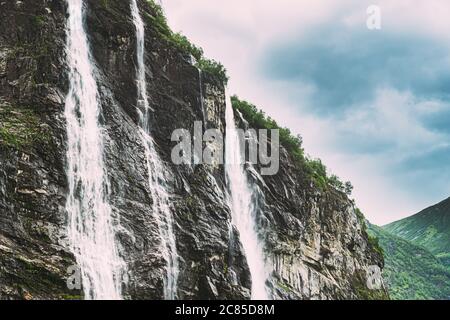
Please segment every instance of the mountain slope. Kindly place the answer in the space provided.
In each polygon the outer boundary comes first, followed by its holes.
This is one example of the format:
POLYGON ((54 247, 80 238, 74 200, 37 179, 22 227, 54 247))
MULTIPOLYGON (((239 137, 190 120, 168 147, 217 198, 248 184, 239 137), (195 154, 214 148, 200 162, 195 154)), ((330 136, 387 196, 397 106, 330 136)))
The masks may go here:
POLYGON ((450 266, 450 198, 449 198, 437 204, 425 209, 414 215, 409 217, 389 224, 383 227, 387 231, 404 239, 408 240, 417 245, 424 247, 436 256, 448 266, 450 266))
POLYGON ((369 225, 369 233, 377 237, 381 246, 384 250, 385 262, 385 267, 383 270, 383 276, 387 283, 390 295, 392 299, 450 299, 450 273, 446 268, 432 253, 421 247, 413 244, 390 233, 375 225, 369 225))

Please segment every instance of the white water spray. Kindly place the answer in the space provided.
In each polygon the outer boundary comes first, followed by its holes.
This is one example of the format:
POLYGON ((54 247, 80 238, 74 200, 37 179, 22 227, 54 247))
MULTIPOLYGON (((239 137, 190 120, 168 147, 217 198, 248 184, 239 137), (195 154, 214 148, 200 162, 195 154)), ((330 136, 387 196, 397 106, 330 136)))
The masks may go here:
POLYGON ((65 106, 65 114, 67 125, 68 148, 67 153, 67 172, 69 187, 69 192, 66 207, 68 215, 68 235, 71 247, 81 272, 83 288, 85 299, 121 299, 121 275, 124 264, 119 256, 115 241, 115 235, 111 208, 108 202, 108 186, 103 157, 103 147, 102 134, 98 119, 100 111, 97 84, 94 78, 94 68, 91 60, 89 46, 83 22, 84 10, 82 0, 67 0, 68 7, 67 40, 66 49, 70 84, 65 106))
POLYGON ((198 69, 199 79, 199 84, 200 100, 200 104, 202 112, 203 122, 206 126, 207 123, 207 120, 205 107, 203 99, 203 83, 202 76, 203 78, 203 73, 201 69, 198 69))
POLYGON ((138 8, 136 0, 131 0, 131 10, 134 24, 136 28, 137 48, 137 77, 138 99, 138 108, 141 131, 141 136, 142 142, 145 148, 148 176, 148 182, 153 202, 153 214, 158 226, 161 242, 161 251, 166 262, 166 276, 164 280, 164 298, 172 300, 177 298, 177 286, 179 271, 177 250, 176 249, 176 241, 173 229, 174 222, 169 202, 169 196, 167 190, 167 180, 165 176, 166 171, 156 150, 154 142, 150 134, 149 121, 148 123, 150 109, 146 86, 145 66, 144 59, 145 47, 144 43, 145 39, 145 33, 144 24, 138 8))
POLYGON ((225 167, 227 184, 230 190, 232 217, 232 222, 239 232, 241 241, 250 271, 252 283, 251 294, 251 298, 257 300, 267 300, 269 297, 266 286, 266 281, 268 277, 264 261, 263 248, 261 243, 258 238, 256 226, 256 219, 255 214, 256 208, 252 200, 255 190, 253 190, 248 181, 242 159, 240 144, 240 139, 236 127, 233 110, 231 104, 230 97, 226 96, 226 137, 225 141, 226 149, 226 163, 225 167))

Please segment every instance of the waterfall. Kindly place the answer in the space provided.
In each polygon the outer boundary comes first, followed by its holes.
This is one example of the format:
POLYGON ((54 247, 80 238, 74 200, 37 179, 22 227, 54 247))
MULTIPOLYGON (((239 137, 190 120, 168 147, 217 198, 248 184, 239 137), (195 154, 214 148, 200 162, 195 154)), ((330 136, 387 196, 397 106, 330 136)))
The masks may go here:
POLYGON ((202 114, 204 126, 207 126, 207 122, 206 113, 205 107, 203 99, 203 79, 202 81, 203 74, 202 70, 199 68, 198 67, 199 81, 199 85, 200 99, 200 103, 202 114))
POLYGON ((121 299, 121 275, 124 264, 119 256, 115 241, 115 236, 111 206, 108 203, 108 185, 103 156, 103 150, 102 131, 98 121, 100 110, 99 94, 94 76, 94 68, 91 58, 89 46, 83 22, 84 14, 83 0, 67 0, 68 8, 67 37, 66 51, 69 70, 69 90, 65 104, 65 114, 67 125, 68 148, 67 153, 67 174, 69 191, 66 206, 68 217, 68 236, 70 244, 80 270, 85 299, 121 299))
POLYGON ((252 283, 251 294, 251 299, 261 300, 265 300, 269 299, 266 286, 266 281, 268 278, 264 260, 263 247, 258 238, 256 226, 256 212, 257 208, 253 200, 256 192, 249 183, 245 170, 239 135, 237 131, 232 107, 230 98, 226 94, 226 136, 225 140, 226 154, 226 163, 225 167, 227 184, 230 192, 230 205, 232 213, 232 222, 239 232, 241 241, 250 271, 252 283))
POLYGON ((148 175, 148 183, 153 201, 153 214, 158 226, 159 233, 161 241, 161 251, 166 263, 166 276, 164 280, 164 295, 165 299, 177 299, 177 285, 179 270, 175 236, 173 229, 174 221, 169 202, 169 195, 167 191, 167 180, 165 175, 166 171, 160 158, 156 150, 155 144, 151 136, 149 124, 149 113, 151 109, 148 101, 144 59, 145 47, 144 43, 145 39, 145 33, 144 24, 138 8, 136 0, 131 0, 131 10, 134 24, 136 29, 137 47, 137 71, 136 71, 138 95, 138 107, 139 119, 141 130, 141 137, 145 150, 146 160, 148 175))

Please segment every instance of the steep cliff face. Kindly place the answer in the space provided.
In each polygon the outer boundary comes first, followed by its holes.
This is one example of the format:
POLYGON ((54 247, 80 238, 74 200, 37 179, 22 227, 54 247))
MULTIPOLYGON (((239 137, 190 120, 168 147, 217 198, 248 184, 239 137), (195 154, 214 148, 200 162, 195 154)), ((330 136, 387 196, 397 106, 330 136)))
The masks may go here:
MULTIPOLYGON (((65 208, 67 192, 64 102, 68 87, 65 47, 66 6, 62 0, 0 2, 0 299, 49 299, 82 298, 82 290, 69 290, 66 284, 68 268, 77 264, 67 245, 67 215, 65 208)), ((165 165, 171 204, 175 219, 174 229, 180 261, 178 298, 249 298, 251 283, 247 262, 236 230, 230 234, 231 217, 227 197, 223 166, 204 165, 176 166, 169 159, 174 144, 170 139, 173 129, 184 128, 193 132, 194 121, 206 120, 205 128, 216 128, 225 132, 225 96, 223 84, 214 76, 201 72, 193 65, 189 56, 170 45, 159 33, 150 18, 155 14, 145 1, 138 1, 146 24, 146 56, 148 92, 152 109, 151 128, 161 158, 165 165)), ((139 137, 136 109, 136 39, 128 1, 108 1, 86 0, 86 25, 97 70, 96 77, 101 98, 101 120, 105 148, 104 153, 110 187, 110 203, 119 224, 116 239, 127 270, 122 290, 125 298, 138 299, 161 299, 163 295, 163 279, 165 264, 160 248, 156 222, 152 214, 153 202, 147 181, 144 148, 139 137)), ((320 191, 301 170, 295 167, 288 153, 283 149, 280 173, 257 181, 261 191, 260 235, 265 240, 269 266, 273 269, 272 285, 275 298, 299 298, 342 299, 386 297, 385 290, 368 290, 369 265, 383 265, 382 258, 372 248, 351 203, 344 194, 333 191, 320 191)))
POLYGON ((65 145, 64 141, 65 125, 62 115, 64 94, 66 89, 64 58, 65 23, 64 8, 59 1, 43 1, 39 5, 32 1, 7 1, 0 4, 0 110, 0 237, 0 298, 60 298, 71 295, 76 296, 81 293, 68 290, 65 281, 67 268, 74 263, 72 256, 65 247, 63 234, 65 223, 64 206, 66 183, 64 171, 65 145))
POLYGON ((260 235, 265 238, 269 260, 272 265, 274 294, 277 298, 290 299, 385 299, 386 294, 379 271, 383 268, 383 257, 372 248, 360 217, 356 213, 354 205, 346 195, 331 188, 326 190, 316 187, 294 163, 286 151, 282 149, 281 168, 277 175, 263 178, 264 184, 257 180, 265 198, 262 207, 260 221, 260 235), (368 288, 368 281, 374 286, 368 288))

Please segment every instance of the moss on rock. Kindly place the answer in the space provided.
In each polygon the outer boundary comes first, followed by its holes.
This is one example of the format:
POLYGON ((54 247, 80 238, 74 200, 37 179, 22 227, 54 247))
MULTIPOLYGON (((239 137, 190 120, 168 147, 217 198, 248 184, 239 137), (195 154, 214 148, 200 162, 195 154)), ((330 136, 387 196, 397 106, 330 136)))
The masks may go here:
POLYGON ((40 143, 47 143, 50 139, 50 134, 48 130, 34 110, 26 107, 13 107, 7 104, 0 104, 0 145, 5 145, 20 150, 28 149, 33 146, 40 143))

